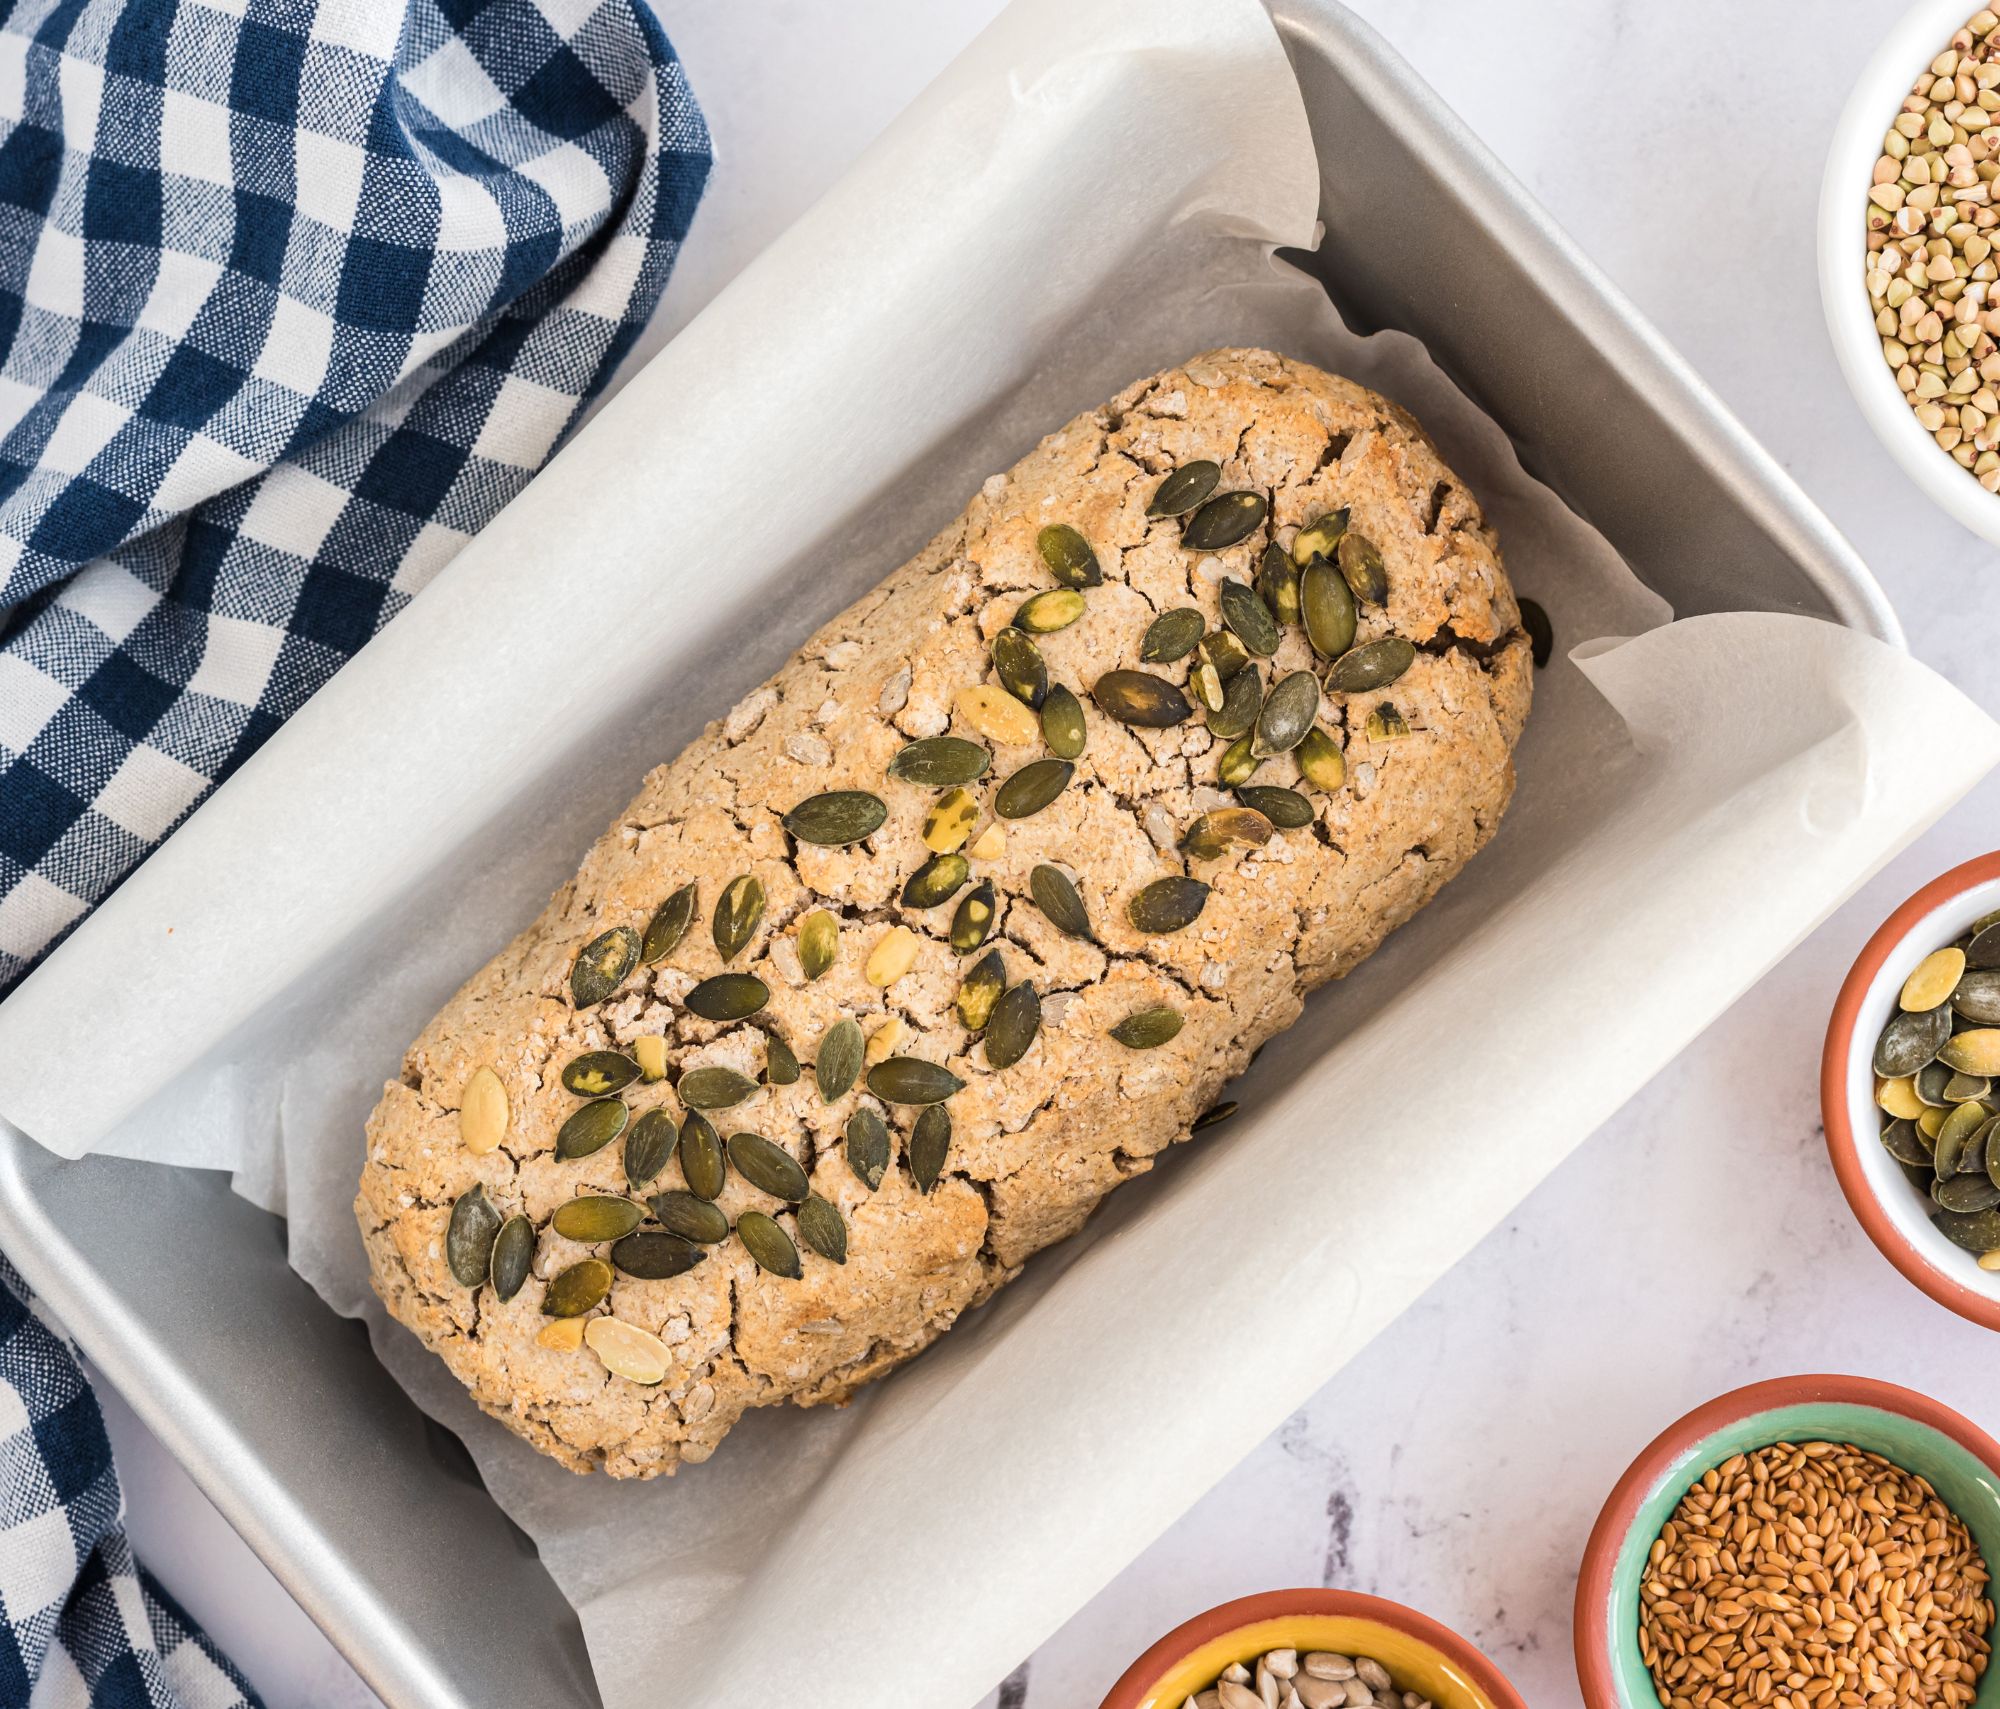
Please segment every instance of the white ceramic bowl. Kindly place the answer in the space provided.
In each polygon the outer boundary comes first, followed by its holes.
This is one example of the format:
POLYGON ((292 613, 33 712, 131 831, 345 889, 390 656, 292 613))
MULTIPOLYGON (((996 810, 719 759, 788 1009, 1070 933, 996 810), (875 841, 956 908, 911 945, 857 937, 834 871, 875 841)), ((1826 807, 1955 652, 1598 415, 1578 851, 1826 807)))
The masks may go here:
POLYGON ((1836 126, 1823 180, 1818 215, 1818 266, 1823 307, 1837 357, 1850 390, 1879 440, 1923 491, 1964 526, 1989 541, 2000 545, 2000 495, 1990 494, 1931 439, 1905 402, 1883 355, 1864 281, 1867 196, 1883 139, 1919 73, 1948 45, 1951 37, 1979 7, 1979 0, 1918 0, 1901 15, 1861 74, 1836 126))

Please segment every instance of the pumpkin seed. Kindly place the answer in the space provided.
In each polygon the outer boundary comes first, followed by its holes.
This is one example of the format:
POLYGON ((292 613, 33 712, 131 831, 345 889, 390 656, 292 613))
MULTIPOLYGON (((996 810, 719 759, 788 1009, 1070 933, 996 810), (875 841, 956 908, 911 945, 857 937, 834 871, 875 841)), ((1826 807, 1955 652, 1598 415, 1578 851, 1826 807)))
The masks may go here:
POLYGON ((648 1206, 656 1220, 673 1235, 685 1241, 705 1245, 719 1244, 729 1233, 728 1219, 719 1207, 709 1200, 688 1191, 670 1190, 651 1196, 648 1206))
POLYGON ((1385 701, 1378 704, 1368 715, 1364 724, 1364 732, 1371 741, 1382 742, 1404 739, 1411 734, 1410 726, 1393 703, 1385 701))
POLYGON ((983 880, 961 900, 954 913, 948 936, 951 947, 959 955, 971 954, 978 950, 990 935, 996 920, 996 890, 991 880, 983 880))
POLYGON ((574 1003, 578 1009, 592 1007, 611 995, 638 961, 641 944, 640 935, 624 925, 606 931, 590 941, 579 953, 573 966, 570 981, 574 1003))
POLYGON ((913 1126, 908 1148, 908 1159, 913 1180, 920 1194, 927 1194, 933 1190, 941 1176, 949 1153, 952 1125, 948 1111, 941 1103, 924 1107, 913 1126))
POLYGON ((1134 928, 1147 935, 1160 935, 1179 931, 1191 924, 1201 913, 1210 892, 1208 884, 1187 877, 1172 876, 1152 881, 1135 894, 1128 905, 1128 916, 1134 928))
POLYGON ((1220 681, 1227 684, 1250 663, 1250 654, 1238 637, 1226 629, 1210 631, 1202 640, 1199 650, 1204 660, 1212 665, 1220 681))
POLYGON ((893 757, 887 769, 890 775, 904 781, 926 787, 946 787, 970 783, 984 775, 990 766, 991 756, 988 750, 975 743, 951 735, 923 739, 907 744, 893 757))
POLYGON ((975 964, 965 977, 955 1002, 955 1011, 962 1025, 969 1031, 980 1031, 986 1026, 994 1006, 1005 987, 1005 970, 1001 952, 995 949, 975 964))
POLYGON ((1881 1140, 1886 1150, 1899 1162, 1929 1169, 1932 1162, 1932 1147, 1923 1140, 1911 1122, 1896 1120, 1889 1123, 1882 1129, 1881 1140))
POLYGON ((1335 660, 1352 647, 1358 618, 1352 593, 1334 564, 1317 556, 1302 568, 1300 592, 1302 618, 1310 644, 1321 657, 1335 660))
POLYGON ((1030 762, 1009 776, 999 787, 994 797, 994 811, 998 817, 1006 819, 1025 818, 1045 808, 1061 794, 1073 777, 1075 768, 1071 761, 1050 758, 1030 762))
POLYGON ((1092 689, 1093 698, 1107 715, 1128 725, 1162 729, 1182 722, 1191 716, 1192 709, 1181 689, 1165 679, 1147 672, 1119 669, 1101 675, 1092 689))
POLYGON ((797 840, 819 846, 848 846, 864 840, 882 825, 888 815, 885 803, 870 792, 855 790, 828 791, 808 798, 783 816, 783 825, 797 840))
POLYGON ((768 1085, 789 1085, 797 1083, 801 1074, 798 1059, 786 1041, 774 1033, 766 1034, 766 1059, 765 1080, 768 1085))
POLYGON ((1226 1121, 1237 1112, 1239 1105, 1236 1100, 1224 1100, 1202 1113, 1190 1126, 1190 1134, 1218 1125, 1226 1121))
POLYGON ((1876 1073, 1888 1078, 1911 1075, 1935 1057, 1951 1034, 1951 1011, 1941 1008, 1936 1010, 1917 1013, 1898 1011, 1885 1026, 1875 1046, 1873 1064, 1876 1073))
POLYGON ((643 1035, 633 1041, 633 1055, 641 1070, 642 1079, 648 1083, 656 1083, 664 1078, 667 1071, 666 1040, 663 1035, 643 1035))
POLYGON ((1518 602, 1523 629, 1530 640, 1532 664, 1538 670, 1546 667, 1552 654, 1554 639, 1552 625, 1544 608, 1535 600, 1522 598, 1518 602))
POLYGON ((1990 1118, 1992 1113, 1976 1102, 1954 1107, 1944 1118, 1935 1135, 1933 1165, 1938 1176, 1951 1176, 1959 1171, 1965 1149, 1990 1118))
POLYGON ((1245 539, 1264 522, 1268 502, 1260 492, 1235 491, 1217 495, 1204 502, 1187 523, 1182 539, 1182 545, 1193 552, 1219 552, 1245 539))
POLYGON ((1194 650, 1203 638, 1206 626, 1202 612, 1192 607, 1169 609, 1154 619, 1142 639, 1138 657, 1144 663, 1169 663, 1179 660, 1194 650))
POLYGON ((764 914, 766 902, 765 890, 760 880, 753 874, 744 874, 733 879, 724 889, 716 905, 712 920, 712 936, 721 959, 726 963, 734 959, 752 940, 764 914))
POLYGON ((1257 717, 1254 734, 1255 751, 1264 756, 1289 752, 1298 746, 1317 718, 1321 696, 1321 685, 1313 672, 1302 670, 1287 675, 1272 687, 1257 717))
POLYGON ((553 1317, 577 1317, 591 1311, 608 1295, 614 1278, 611 1265, 601 1258, 589 1257, 566 1268, 549 1281, 544 1293, 542 1308, 544 1314, 553 1317))
POLYGON ((563 1122, 557 1133, 555 1151, 556 1159, 564 1161, 578 1159, 593 1154, 618 1136, 625 1128, 629 1115, 628 1107, 618 1097, 608 1097, 584 1104, 563 1122))
POLYGON ((585 1053, 565 1066, 560 1076, 564 1088, 578 1096, 595 1098, 619 1091, 640 1076, 639 1064, 621 1052, 605 1050, 585 1053))
POLYGON ((760 1190, 791 1203, 801 1202, 810 1190, 807 1176, 802 1166, 783 1148, 757 1134, 739 1131, 727 1141, 728 1158, 738 1174, 760 1190))
POLYGON ((1035 711, 1005 688, 983 683, 960 689, 956 698, 957 711, 974 728, 1000 746, 1025 746, 1033 743, 1040 729, 1035 711))
POLYGON ((666 1280, 684 1274, 705 1260, 706 1254, 689 1241, 673 1233, 645 1231, 624 1236, 610 1247, 609 1258, 615 1269, 637 1279, 666 1280))
POLYGON ((903 1056, 889 1058, 868 1071, 868 1090, 885 1103, 916 1106, 941 1102, 962 1088, 965 1083, 948 1069, 920 1058, 903 1056))
POLYGON ((1947 1105, 1986 1099, 1992 1090, 1992 1080, 1986 1077, 1965 1075, 1953 1072, 1946 1081, 1942 1095, 1947 1105))
POLYGON ((1050 689, 1041 709, 1041 722, 1044 739, 1053 753, 1064 760, 1075 760, 1084 753, 1087 741, 1087 729, 1083 707, 1073 692, 1064 685, 1055 684, 1050 689))
POLYGON ((1254 665, 1233 675, 1225 688, 1221 708, 1207 717, 1206 722, 1210 732, 1222 740, 1229 741, 1245 735, 1253 729, 1263 700, 1263 681, 1261 673, 1254 665))
POLYGON ((1211 714, 1220 712, 1226 703, 1226 690, 1213 665, 1206 660, 1200 660, 1189 670, 1188 691, 1195 703, 1211 714))
POLYGON ((878 1188, 886 1172, 890 1154, 890 1142, 886 1125, 872 1108, 862 1106, 849 1118, 845 1129, 846 1155, 851 1171, 872 1192, 878 1188))
POLYGON ((1081 593, 1067 587, 1044 591, 1033 595, 1017 609, 1012 619, 1013 627, 1034 634, 1054 633, 1072 625, 1084 615, 1087 603, 1081 593))
POLYGON ((1160 1005, 1137 1011, 1110 1028, 1110 1036, 1123 1045, 1136 1050, 1156 1048, 1170 1042, 1183 1028, 1183 1016, 1170 1006, 1160 1005))
POLYGON ((926 847, 939 854, 956 852, 964 843, 982 812, 978 798, 965 788, 955 786, 938 797, 926 814, 922 827, 921 837, 926 847))
POLYGON ((1261 559, 1255 582, 1255 588, 1278 623, 1285 626, 1298 625, 1302 620, 1300 568, 1285 550, 1274 542, 1267 546, 1261 559))
POLYGON ((1989 1167, 1989 1144, 1994 1128, 1994 1121, 1990 1113, 1966 1142, 1960 1154, 1956 1173, 1960 1175, 1975 1174, 1986 1175, 1989 1167))
POLYGON ((1968 1213, 1957 1213, 1940 1209, 1933 1217, 1933 1224, 1949 1241, 1974 1254, 1982 1254, 2000 1248, 2000 1209, 1989 1209, 1968 1213))
POLYGON ((461 1141, 470 1154, 487 1155, 498 1148, 508 1129, 510 1118, 509 1103, 503 1083, 492 1067, 481 1065, 469 1076, 462 1090, 459 1123, 461 1141))
POLYGON ((1041 1017, 1040 1000, 1032 984, 1024 980, 1008 988, 994 1007, 985 1032, 985 1047, 988 1066, 999 1071, 1012 1066, 1024 1057, 1039 1032, 1041 1017))
POLYGON ((659 1175, 673 1155, 679 1143, 679 1132, 672 1119, 664 1110, 655 1108, 642 1113, 626 1137, 623 1154, 625 1177, 633 1188, 643 1187, 659 1175))
POLYGON ((645 928, 641 951, 641 962, 650 965, 664 958, 677 947, 695 916, 698 900, 697 885, 690 881, 675 891, 662 903, 645 928))
POLYGON ((1232 848, 1257 848, 1266 845, 1273 833, 1273 822, 1261 812, 1249 806, 1215 809, 1194 820, 1180 840, 1179 849, 1192 860, 1214 860, 1222 857, 1232 848))
POLYGON ((502 1223, 494 1239, 489 1260, 489 1275, 496 1297, 503 1302, 511 1300, 519 1291, 530 1273, 536 1246, 536 1235, 532 1224, 526 1216, 516 1213, 502 1223))
POLYGON ((1965 971, 1966 959, 1963 950, 1953 946, 1937 950, 1924 958, 1905 980, 1899 995, 1899 1007, 1906 1011, 1929 1011, 1948 1001, 1965 971))
POLYGON ((713 1124, 697 1110, 690 1113, 682 1129, 679 1151, 682 1173, 689 1192, 701 1199, 712 1201, 720 1196, 726 1181, 727 1167, 721 1139, 713 1124))
POLYGON ((1921 1102, 1936 1107, 1948 1107, 1949 1101, 1943 1097, 1943 1089, 1953 1077, 1953 1071, 1941 1063, 1934 1061, 1925 1065, 1912 1079, 1913 1089, 1921 1102))
POLYGON ((801 922, 797 936, 797 947, 802 971, 808 982, 815 981, 829 971, 837 959, 839 934, 838 920, 829 912, 823 909, 811 911, 801 922))
POLYGON ((2000 1205, 2000 1187, 1982 1173, 1958 1175, 1949 1180, 1938 1180, 1932 1191, 1933 1200, 1946 1211, 1963 1213, 1978 1212, 2000 1205))
POLYGON ((1911 1081, 1900 1080, 1885 1084, 1885 1095, 1879 1102, 1894 1115, 1902 1110, 1912 1110, 1916 1124, 1925 1137, 1935 1142, 1948 1110, 1945 1106, 1931 1107, 1922 1105, 1910 1091, 1911 1081), (1898 1090, 1894 1099, 1886 1095, 1890 1087, 1898 1090))
POLYGON ((858 1022, 850 1017, 835 1022, 823 1036, 816 1056, 815 1071, 819 1093, 824 1103, 834 1103, 852 1088, 860 1074, 865 1050, 865 1040, 858 1022))
POLYGON ((1237 790, 1237 796, 1243 805, 1263 815, 1276 830, 1289 830, 1304 828, 1313 822, 1316 812, 1306 797, 1291 789, 1277 786, 1247 786, 1237 790))
POLYGON ((1964 972, 1949 1000, 1952 1011, 1966 1019, 1986 1025, 2000 1024, 2000 970, 1980 969, 1964 972))
POLYGON ((2000 968, 2000 924, 1991 924, 1975 930, 1966 947, 1967 966, 1974 969, 2000 968))
POLYGON ((1251 733, 1246 732, 1230 744, 1218 761, 1218 780, 1224 787, 1239 788, 1252 776, 1263 762, 1254 750, 1254 740, 1251 733))
POLYGON ((1937 1053, 1949 1066, 1963 1073, 1989 1076, 2000 1075, 2000 1029, 1982 1028, 1965 1031, 1950 1037, 1937 1053))
POLYGON ((448 1268, 463 1287, 475 1288, 488 1279, 492 1254, 502 1219, 488 1197, 485 1183, 476 1182, 455 1200, 448 1223, 445 1246, 448 1268))
POLYGON ((1276 652, 1281 638, 1278 622, 1263 598, 1249 584, 1234 578, 1224 578, 1218 589, 1222 620, 1252 656, 1269 657, 1276 652))
POLYGON ((1327 687, 1335 692, 1348 693, 1366 692, 1388 686, 1403 675, 1414 661, 1417 649, 1402 636, 1391 635, 1352 649, 1337 658, 1328 674, 1327 687))
POLYGON ((1349 531, 1339 541, 1335 556, 1343 578, 1358 601, 1380 606, 1385 604, 1387 595, 1386 578, 1382 554, 1373 542, 1357 532, 1349 531))
POLYGON ((934 855, 913 873, 906 882, 901 894, 902 905, 919 909, 928 909, 943 904, 968 882, 970 877, 970 862, 964 855, 956 853, 934 855))
POLYGON ((633 1231, 642 1219, 642 1208, 630 1200, 618 1197, 592 1195, 576 1197, 558 1207, 551 1220, 554 1232, 566 1239, 589 1244, 616 1240, 633 1231))
POLYGON ((1052 524, 1041 528, 1037 538, 1038 551, 1056 580, 1066 588, 1084 588, 1102 584, 1102 574, 1093 550, 1078 530, 1067 524, 1052 524))
MULTIPOLYGON (((1039 649, 1025 632, 1010 626, 997 632, 991 643, 992 663, 1001 684, 1014 699, 1037 711, 1047 694, 1049 680, 1046 663, 1039 649)), ((1031 724, 1028 740, 1033 740, 1031 724)))
POLYGON ((760 1269, 783 1278, 796 1280, 802 1276, 801 1260, 796 1246, 779 1223, 764 1213, 752 1210, 740 1213, 735 1229, 746 1250, 760 1269))
POLYGON ((1349 513, 1345 507, 1326 513, 1300 529, 1293 541, 1292 554, 1295 563, 1303 570, 1316 557, 1331 561, 1335 558, 1339 543, 1346 530, 1349 513))
POLYGON ((847 1257, 847 1228, 839 1211, 831 1202, 815 1193, 806 1198, 794 1215, 800 1236, 809 1247, 821 1256, 838 1265, 844 1265, 847 1257))
POLYGON ((1058 868, 1046 863, 1039 863, 1031 870, 1029 882, 1031 896, 1038 908, 1057 930, 1071 937, 1094 942, 1095 938, 1082 897, 1072 880, 1058 868))
POLYGON ((1204 502, 1213 492, 1220 479, 1220 466, 1212 460, 1196 459, 1181 465, 1161 482, 1148 506, 1146 514, 1152 519, 1186 514, 1204 502))
POLYGON ((1307 731, 1295 752, 1299 768, 1305 779, 1319 789, 1330 793, 1339 790, 1347 780, 1344 754, 1337 741, 1324 729, 1316 725, 1307 731))
POLYGON ((693 1109, 704 1111, 732 1107, 754 1094, 758 1088, 756 1082, 732 1068, 722 1065, 708 1065, 683 1072, 675 1090, 683 1103, 693 1109))
POLYGON ((664 1342, 650 1332, 612 1317, 593 1318, 584 1328, 584 1341, 610 1372, 642 1386, 654 1386, 663 1381, 671 1367, 671 1354, 664 1342))
POLYGON ((765 1007, 770 997, 769 987, 758 977, 743 973, 723 973, 703 980, 694 986, 683 999, 684 1006, 696 1016, 714 1022, 730 1022, 747 1018, 765 1007))

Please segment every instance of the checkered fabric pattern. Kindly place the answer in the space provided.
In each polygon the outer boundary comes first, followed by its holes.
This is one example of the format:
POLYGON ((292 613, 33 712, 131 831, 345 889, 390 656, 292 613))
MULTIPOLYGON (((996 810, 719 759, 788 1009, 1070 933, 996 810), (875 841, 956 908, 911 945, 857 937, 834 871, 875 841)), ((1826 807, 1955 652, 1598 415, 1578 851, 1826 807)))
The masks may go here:
POLYGON ((71 1344, 40 1309, 13 1268, 0 1258, 0 1704, 12 1709, 257 1709, 258 1700, 245 1681, 153 1579, 135 1564, 122 1529, 122 1498, 103 1419, 71 1344))
POLYGON ((18 0, 0 16, 0 994, 415 594, 537 470, 625 355, 655 305, 709 172, 708 134, 669 43, 643 0, 18 0))

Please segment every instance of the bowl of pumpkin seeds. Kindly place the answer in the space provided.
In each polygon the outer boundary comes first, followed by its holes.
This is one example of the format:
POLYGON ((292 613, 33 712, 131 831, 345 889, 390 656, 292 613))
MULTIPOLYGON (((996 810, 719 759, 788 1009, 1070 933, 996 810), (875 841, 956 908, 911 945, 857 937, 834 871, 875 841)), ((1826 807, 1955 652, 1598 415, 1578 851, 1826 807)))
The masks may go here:
POLYGON ((1525 1709, 1524 1701, 1492 1662, 1450 1628, 1396 1601, 1343 1590, 1314 1587, 1270 1592, 1226 1602, 1176 1627, 1138 1658, 1103 1699, 1102 1709, 1434 1709, 1525 1709))
POLYGON ((1904 902, 1872 937, 1848 974, 1836 1002, 1822 1062, 1821 1104, 1827 1144, 1840 1186, 1865 1231, 1890 1263, 1932 1298, 1972 1320, 2000 1330, 2000 852, 1948 871, 1904 902))

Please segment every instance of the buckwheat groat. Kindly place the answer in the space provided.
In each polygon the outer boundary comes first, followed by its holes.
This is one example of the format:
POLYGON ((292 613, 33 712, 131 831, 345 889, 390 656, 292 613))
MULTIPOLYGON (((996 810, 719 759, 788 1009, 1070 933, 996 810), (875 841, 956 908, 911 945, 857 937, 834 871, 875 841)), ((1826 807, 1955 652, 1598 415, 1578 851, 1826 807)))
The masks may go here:
POLYGON ((357 1211, 380 1295, 499 1419, 571 1468, 645 1478, 706 1457, 748 1406, 837 1401, 922 1348, 1189 1128, 1312 988, 1358 963, 1486 842, 1506 805, 1529 692, 1529 641, 1481 513, 1406 413, 1359 386, 1260 350, 1220 350, 1144 381, 1050 436, 933 541, 646 784, 532 926, 470 981, 421 1034, 371 1119, 357 1211))

